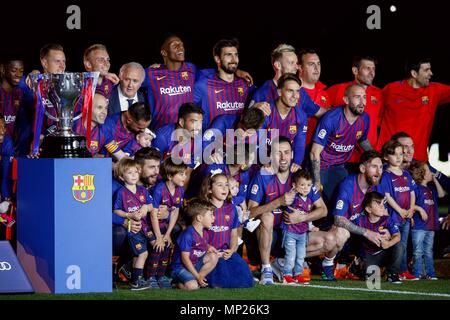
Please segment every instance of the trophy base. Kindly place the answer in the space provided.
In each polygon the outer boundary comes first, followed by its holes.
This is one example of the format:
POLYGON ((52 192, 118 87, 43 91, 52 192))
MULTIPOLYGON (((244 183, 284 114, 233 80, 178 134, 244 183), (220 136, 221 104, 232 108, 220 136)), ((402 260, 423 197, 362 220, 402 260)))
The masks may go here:
POLYGON ((63 136, 49 135, 44 138, 42 146, 42 152, 40 156, 42 158, 91 158, 92 156, 87 148, 86 144, 86 140, 84 136, 63 136))

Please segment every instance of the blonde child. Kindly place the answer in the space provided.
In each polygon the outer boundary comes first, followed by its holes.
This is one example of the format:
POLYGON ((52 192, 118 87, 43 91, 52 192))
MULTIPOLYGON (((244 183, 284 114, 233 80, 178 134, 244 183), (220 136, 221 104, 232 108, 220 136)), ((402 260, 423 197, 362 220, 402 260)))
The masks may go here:
POLYGON ((145 187, 138 185, 139 177, 141 166, 134 160, 126 158, 120 160, 116 168, 118 178, 123 181, 124 185, 117 190, 113 198, 113 205, 114 213, 120 216, 130 220, 140 221, 142 225, 141 231, 135 233, 131 231, 131 223, 129 220, 128 238, 134 257, 133 261, 132 280, 130 284, 132 290, 141 290, 148 289, 150 286, 143 276, 143 268, 148 255, 147 246, 147 240, 146 233, 148 232, 147 213, 152 208, 152 199, 145 187))
POLYGON ((428 165, 424 162, 419 161, 411 164, 409 169, 413 178, 417 184, 416 189, 416 196, 417 210, 413 217, 414 224, 411 232, 412 236, 413 252, 413 275, 417 278, 421 278, 422 274, 426 279, 433 280, 437 280, 434 267, 433 252, 433 247, 435 231, 440 229, 438 206, 438 198, 445 197, 445 192, 435 176, 430 170, 428 165), (422 273, 423 269, 423 263, 425 266, 425 274, 422 273))

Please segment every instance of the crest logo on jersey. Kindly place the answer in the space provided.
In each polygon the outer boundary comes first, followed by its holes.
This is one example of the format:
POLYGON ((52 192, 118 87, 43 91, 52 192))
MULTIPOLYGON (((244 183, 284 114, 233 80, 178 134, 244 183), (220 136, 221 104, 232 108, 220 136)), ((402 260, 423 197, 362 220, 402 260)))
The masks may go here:
POLYGON ((427 105, 429 102, 429 97, 427 96, 422 96, 421 100, 422 98, 422 104, 427 105))
POLYGON ((104 92, 107 94, 109 94, 109 89, 110 91, 109 85, 105 85, 104 88, 104 92))
POLYGON ((139 197, 139 199, 141 202, 145 202, 145 196, 141 194, 139 197))
POLYGON ((229 215, 225 215, 224 218, 226 222, 230 221, 230 216, 229 215))
POLYGON ((94 140, 91 140, 90 147, 90 149, 95 151, 96 150, 98 149, 99 142, 94 140))
POLYGON ((357 139, 360 139, 362 136, 362 131, 357 131, 356 136, 357 139))
POLYGON ((321 129, 318 134, 318 137, 322 139, 326 136, 327 133, 325 129, 321 129))
POLYGON ((189 75, 187 71, 183 71, 181 75, 183 80, 188 80, 189 79, 189 75))
POLYGON ((20 105, 20 100, 16 100, 18 99, 14 100, 14 107, 18 108, 20 105))
POLYGON ((242 87, 238 87, 238 94, 242 96, 244 95, 244 88, 242 87))
POLYGON ((323 104, 327 104, 327 98, 325 96, 321 96, 320 99, 323 104))
POLYGON ((179 204, 180 202, 180 197, 177 197, 175 201, 176 204, 179 204))
POLYGON ((296 134, 297 132, 297 126, 295 125, 290 125, 289 128, 289 133, 292 134, 296 134))
POLYGON ((95 190, 94 179, 95 175, 88 175, 90 174, 83 175, 77 174, 79 175, 73 175, 73 181, 72 192, 74 199, 80 202, 85 203, 93 199, 95 190))
POLYGON ((257 184, 254 184, 252 187, 251 192, 252 194, 256 195, 258 193, 259 187, 257 184))
POLYGON ((141 250, 142 249, 142 245, 139 243, 138 242, 135 246, 135 247, 137 250, 141 250))
POLYGON ((378 103, 378 101, 376 97, 375 96, 371 96, 371 103, 374 105, 378 103))

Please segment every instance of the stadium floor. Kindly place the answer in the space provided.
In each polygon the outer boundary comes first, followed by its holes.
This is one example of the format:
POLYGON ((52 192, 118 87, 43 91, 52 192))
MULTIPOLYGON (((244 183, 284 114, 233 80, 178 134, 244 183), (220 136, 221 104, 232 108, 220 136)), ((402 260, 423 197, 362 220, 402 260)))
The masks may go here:
POLYGON ((152 289, 141 291, 131 291, 126 284, 122 284, 111 293, 62 294, 38 294, 0 295, 0 300, 119 300, 227 300, 347 300, 450 300, 450 278, 436 281, 425 280, 404 282, 400 284, 392 284, 382 281, 379 289, 369 290, 365 282, 361 281, 344 280, 333 283, 323 281, 314 275, 309 285, 281 285, 267 286, 257 285, 253 288, 245 289, 203 289, 192 292, 170 289, 152 289))

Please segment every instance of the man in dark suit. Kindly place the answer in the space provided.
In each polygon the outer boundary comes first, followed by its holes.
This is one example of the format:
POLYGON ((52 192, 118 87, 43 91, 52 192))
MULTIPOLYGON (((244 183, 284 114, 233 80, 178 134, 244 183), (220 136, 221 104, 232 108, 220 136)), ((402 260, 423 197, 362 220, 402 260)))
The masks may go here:
POLYGON ((143 94, 138 91, 145 77, 145 72, 143 67, 139 63, 133 62, 122 65, 119 74, 120 83, 113 87, 109 101, 108 115, 116 114, 128 110, 129 106, 136 102, 145 102, 145 98, 143 94))

